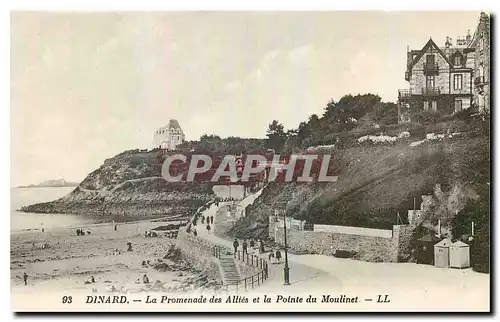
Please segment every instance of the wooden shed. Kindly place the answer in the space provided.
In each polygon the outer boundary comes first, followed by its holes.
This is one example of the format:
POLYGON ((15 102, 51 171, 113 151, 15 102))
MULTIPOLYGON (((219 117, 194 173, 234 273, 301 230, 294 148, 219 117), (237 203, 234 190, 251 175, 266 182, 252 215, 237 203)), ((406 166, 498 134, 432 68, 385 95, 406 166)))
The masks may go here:
POLYGON ((470 246, 465 243, 461 241, 457 241, 450 246, 449 254, 450 260, 450 267, 455 268, 466 268, 470 267, 470 246))
POLYGON ((435 236, 432 232, 428 232, 427 234, 417 240, 416 251, 415 257, 418 264, 423 264, 434 265, 434 245, 442 239, 435 236))
POLYGON ((450 247, 452 243, 450 239, 446 238, 434 245, 434 266, 437 267, 448 268, 449 266, 449 257, 450 247))

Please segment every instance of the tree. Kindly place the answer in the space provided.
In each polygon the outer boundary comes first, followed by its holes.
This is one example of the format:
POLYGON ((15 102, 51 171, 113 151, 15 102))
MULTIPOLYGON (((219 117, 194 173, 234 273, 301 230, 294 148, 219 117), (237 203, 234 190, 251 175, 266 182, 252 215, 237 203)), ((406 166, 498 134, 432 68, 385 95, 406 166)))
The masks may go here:
POLYGON ((281 151, 287 138, 287 136, 284 130, 284 126, 276 120, 273 120, 271 124, 269 124, 269 127, 267 131, 267 136, 266 147, 269 148, 273 149, 276 151, 281 151))
POLYGON ((422 206, 423 214, 423 220, 429 220, 433 222, 440 220, 442 225, 449 228, 453 228, 455 219, 459 212, 463 210, 466 204, 471 200, 477 200, 478 196, 475 191, 463 185, 455 184, 449 192, 443 192, 440 184, 436 184, 434 190, 432 197, 423 202, 422 206))

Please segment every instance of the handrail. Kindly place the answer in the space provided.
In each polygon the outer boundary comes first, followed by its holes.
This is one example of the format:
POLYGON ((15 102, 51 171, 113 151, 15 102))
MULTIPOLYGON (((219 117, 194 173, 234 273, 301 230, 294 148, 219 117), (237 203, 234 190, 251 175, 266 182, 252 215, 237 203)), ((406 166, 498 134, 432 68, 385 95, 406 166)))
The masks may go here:
MULTIPOLYGON (((249 266, 258 268, 259 271, 250 276, 245 277, 231 284, 226 284, 226 292, 229 291, 229 285, 236 286, 236 292, 238 292, 238 288, 241 282, 242 282, 245 292, 250 284, 253 289, 256 283, 258 286, 264 282, 269 276, 268 262, 264 259, 253 254, 250 256, 247 251, 243 256, 239 250, 238 252, 233 254, 235 259, 237 254, 237 260, 242 262, 249 266)), ((223 251, 227 255, 231 254, 231 249, 228 247, 210 242, 202 238, 190 234, 184 230, 184 238, 185 238, 209 249, 210 252, 215 258, 220 259, 223 251)), ((210 205, 209 201, 206 205, 210 205)))
POLYGON ((268 266, 268 262, 264 259, 253 254, 251 255, 247 253, 243 254, 239 251, 233 255, 237 260, 247 264, 249 266, 255 267, 261 269, 256 273, 255 273, 250 276, 245 277, 233 283, 226 285, 226 293, 229 289, 229 286, 235 286, 236 292, 238 292, 240 285, 243 286, 245 291, 247 291, 249 285, 252 289, 257 286, 258 286, 264 282, 269 276, 268 266))

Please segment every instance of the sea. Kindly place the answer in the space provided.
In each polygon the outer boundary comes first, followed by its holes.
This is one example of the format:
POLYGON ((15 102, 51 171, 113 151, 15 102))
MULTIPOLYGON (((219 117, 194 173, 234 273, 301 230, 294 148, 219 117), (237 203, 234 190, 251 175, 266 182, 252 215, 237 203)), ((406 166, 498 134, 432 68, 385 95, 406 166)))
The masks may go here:
POLYGON ((95 223, 96 219, 87 217, 69 214, 42 214, 28 213, 17 211, 21 207, 37 203, 52 201, 64 196, 72 191, 76 187, 40 187, 38 188, 11 188, 10 192, 11 210, 11 232, 15 232, 39 230, 43 227, 47 229, 72 227, 81 225, 85 225, 95 223))
MULTIPOLYGON (((27 213, 18 211, 21 207, 37 203, 53 201, 58 199, 70 193, 76 187, 39 187, 37 188, 11 188, 11 232, 17 232, 39 230, 43 227, 46 229, 59 228, 67 228, 74 227, 102 222, 102 218, 98 218, 71 214, 49 214, 27 213)), ((231 197, 239 199, 243 198, 244 193, 243 186, 218 186, 214 187, 214 192, 216 196, 224 198, 231 197)))

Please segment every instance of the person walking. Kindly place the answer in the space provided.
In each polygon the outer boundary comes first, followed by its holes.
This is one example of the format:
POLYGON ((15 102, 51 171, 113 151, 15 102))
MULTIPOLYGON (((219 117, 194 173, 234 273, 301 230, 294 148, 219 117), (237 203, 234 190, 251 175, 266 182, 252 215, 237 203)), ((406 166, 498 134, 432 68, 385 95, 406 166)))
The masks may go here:
POLYGON ((242 246, 243 251, 243 255, 248 254, 247 249, 248 245, 246 240, 244 240, 242 246))
POLYGON ((147 275, 148 274, 144 274, 143 279, 143 283, 145 284, 149 284, 149 279, 147 275))
POLYGON ((94 276, 91 276, 91 283, 95 283, 95 279, 94 276))
POLYGON ((275 259, 274 252, 270 252, 268 257, 270 262, 272 263, 270 264, 274 264, 275 261, 273 260, 275 259))
POLYGON ((26 272, 24 272, 23 277, 24 283, 26 287, 27 285, 28 276, 26 272))
MULTIPOLYGON (((205 220, 205 216, 202 216, 201 219, 201 223, 204 224, 205 220)), ((208 219, 208 218, 207 217, 207 219, 208 219)))
POLYGON ((239 244, 237 240, 238 239, 234 239, 233 245, 234 251, 234 252, 235 257, 239 246, 239 244))
POLYGON ((276 259, 278 264, 280 263, 281 257, 281 253, 279 249, 276 251, 276 259))
POLYGON ((264 248, 264 244, 262 240, 263 239, 259 239, 259 246, 260 252, 261 254, 265 252, 264 248))
POLYGON ((210 228, 211 230, 210 224, 207 223, 206 229, 207 229, 208 234, 210 234, 210 228))
POLYGON ((212 216, 214 215, 210 216, 210 221, 213 226, 214 220, 214 216, 212 216))
POLYGON ((196 237, 197 235, 197 231, 195 228, 193 231, 194 236, 196 237))

